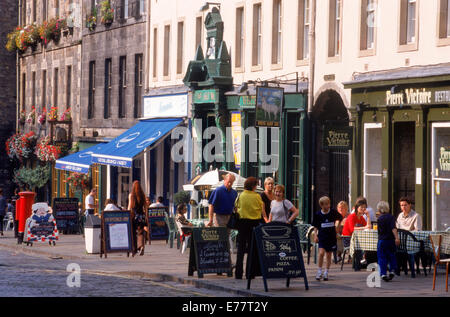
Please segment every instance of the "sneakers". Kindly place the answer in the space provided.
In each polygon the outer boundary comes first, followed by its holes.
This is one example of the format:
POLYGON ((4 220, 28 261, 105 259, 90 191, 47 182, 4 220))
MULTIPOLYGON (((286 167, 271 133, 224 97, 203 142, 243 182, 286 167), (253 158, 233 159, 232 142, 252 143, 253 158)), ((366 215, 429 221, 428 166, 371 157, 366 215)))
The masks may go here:
POLYGON ((326 270, 323 275, 323 279, 324 281, 328 281, 328 273, 326 270))
POLYGON ((389 278, 388 276, 389 280, 389 281, 393 279, 395 275, 394 273, 389 273, 389 278))
POLYGON ((382 275, 381 277, 384 281, 388 282, 389 281, 389 277, 386 275, 382 275))
POLYGON ((322 272, 318 271, 320 272, 317 272, 316 276, 316 280, 320 281, 322 277, 322 272))

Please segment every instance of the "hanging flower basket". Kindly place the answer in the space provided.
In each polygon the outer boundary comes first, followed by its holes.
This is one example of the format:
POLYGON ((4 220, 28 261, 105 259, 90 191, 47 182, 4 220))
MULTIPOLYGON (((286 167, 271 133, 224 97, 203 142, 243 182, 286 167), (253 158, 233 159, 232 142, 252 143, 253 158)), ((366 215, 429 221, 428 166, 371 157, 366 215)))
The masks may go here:
POLYGON ((33 154, 36 143, 36 134, 32 131, 26 134, 17 133, 10 137, 6 142, 6 147, 7 155, 12 159, 16 158, 20 161, 31 158, 32 153, 33 154))
POLYGON ((50 144, 50 136, 46 136, 46 137, 39 139, 38 144, 37 142, 35 154, 40 161, 47 162, 53 162, 60 158, 62 153, 61 147, 53 145, 50 144))
POLYGON ((24 123, 25 125, 26 119, 26 114, 24 109, 22 110, 21 111, 19 115, 19 123, 23 125, 24 123))
POLYGON ((38 120, 39 124, 44 125, 46 121, 46 117, 47 115, 45 106, 42 110, 42 113, 38 116, 38 120))
POLYGON ((101 8, 101 23, 107 26, 111 25, 114 19, 114 9, 111 8, 111 5, 109 0, 105 0, 100 4, 101 8))
POLYGON ((60 117, 60 121, 71 121, 72 117, 71 119, 71 109, 69 108, 67 109, 66 109, 60 117))
POLYGON ((35 106, 32 106, 32 109, 28 115, 26 121, 27 124, 35 124, 36 115, 36 111, 35 106))
POLYGON ((14 171, 14 178, 13 180, 18 186, 23 187, 26 185, 33 189, 38 188, 42 188, 48 182, 50 178, 50 174, 51 170, 50 165, 46 165, 44 166, 38 166, 33 168, 29 168, 23 167, 14 171))
POLYGON ((71 188, 75 191, 80 191, 85 190, 90 188, 91 180, 88 174, 73 172, 66 180, 66 182, 69 186, 71 188))

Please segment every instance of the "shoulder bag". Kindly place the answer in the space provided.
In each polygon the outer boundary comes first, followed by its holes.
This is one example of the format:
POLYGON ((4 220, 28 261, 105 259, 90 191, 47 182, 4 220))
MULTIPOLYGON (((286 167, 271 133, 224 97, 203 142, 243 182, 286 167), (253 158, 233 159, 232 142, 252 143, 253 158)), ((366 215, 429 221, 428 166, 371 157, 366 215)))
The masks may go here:
POLYGON ((239 194, 235 202, 233 211, 227 224, 227 228, 232 229, 237 229, 238 223, 240 219, 240 216, 238 212, 237 211, 237 206, 236 208, 237 203, 239 200, 240 194, 239 194))

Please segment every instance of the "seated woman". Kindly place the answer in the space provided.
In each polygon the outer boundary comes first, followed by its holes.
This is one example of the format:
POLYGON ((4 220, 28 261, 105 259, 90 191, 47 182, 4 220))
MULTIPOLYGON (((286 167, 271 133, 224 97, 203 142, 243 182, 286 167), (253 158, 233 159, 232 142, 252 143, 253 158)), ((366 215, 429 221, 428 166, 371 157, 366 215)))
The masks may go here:
POLYGON ((193 224, 186 219, 185 214, 187 212, 187 208, 186 204, 182 203, 177 206, 176 216, 175 219, 185 234, 193 231, 189 228, 193 228, 193 224))
POLYGON ((341 214, 343 218, 339 225, 336 229, 337 233, 337 261, 339 262, 341 258, 342 252, 343 254, 344 245, 342 237, 343 228, 347 219, 349 215, 348 210, 349 212, 349 208, 347 202, 343 201, 340 201, 337 206, 337 211, 341 214))

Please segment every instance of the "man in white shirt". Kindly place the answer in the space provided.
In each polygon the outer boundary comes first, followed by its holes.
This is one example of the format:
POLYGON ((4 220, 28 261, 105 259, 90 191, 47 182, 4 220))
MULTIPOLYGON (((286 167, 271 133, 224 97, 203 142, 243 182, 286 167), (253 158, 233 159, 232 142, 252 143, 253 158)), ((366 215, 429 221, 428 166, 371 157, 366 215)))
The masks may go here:
POLYGON ((406 197, 402 197, 399 201, 400 207, 402 211, 398 216, 396 224, 397 229, 401 229, 411 231, 422 231, 422 220, 420 215, 411 208, 411 200, 406 197))
POLYGON ((160 196, 157 198, 157 202, 151 204, 149 207, 165 207, 163 203, 163 198, 164 197, 160 196))
POLYGON ((94 213, 94 209, 99 207, 97 206, 99 205, 95 204, 95 197, 97 193, 97 188, 92 188, 89 194, 86 196, 85 201, 85 211, 86 215, 93 215, 94 213))

